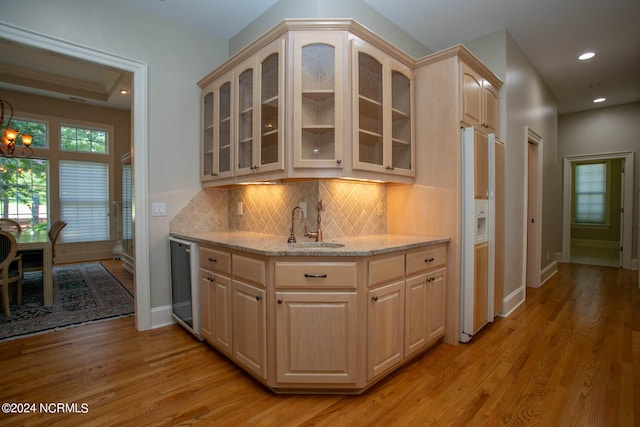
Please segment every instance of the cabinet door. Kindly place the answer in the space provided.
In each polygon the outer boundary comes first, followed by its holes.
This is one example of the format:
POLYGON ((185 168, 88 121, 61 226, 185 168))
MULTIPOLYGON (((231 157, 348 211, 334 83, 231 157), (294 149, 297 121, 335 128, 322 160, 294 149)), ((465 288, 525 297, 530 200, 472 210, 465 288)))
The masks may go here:
POLYGON ((201 326, 203 338, 224 353, 231 355, 232 349, 231 294, 230 278, 202 269, 200 271, 201 315, 201 326))
POLYGON ((498 90, 492 84, 485 80, 483 80, 482 103, 483 101, 483 119, 482 123, 485 133, 493 133, 498 135, 499 123, 499 105, 498 90))
POLYGON ((414 148, 413 139, 413 114, 412 110, 413 102, 412 76, 411 71, 408 67, 392 59, 389 59, 390 85, 390 121, 391 133, 388 148, 388 156, 390 159, 390 171, 395 174, 411 176, 415 176, 414 148))
POLYGON ((404 280, 368 291, 367 358, 367 380, 371 379, 385 371, 403 360, 404 354, 403 348, 404 326, 405 285, 404 280))
POLYGON ((212 307, 213 301, 213 280, 212 273, 205 270, 200 269, 200 277, 199 281, 200 285, 200 316, 201 334, 204 339, 209 342, 212 342, 213 318, 213 311, 212 307))
POLYGON ((357 322, 356 313, 357 296, 355 292, 276 292, 276 321, 277 383, 308 383, 331 384, 355 383, 356 379, 357 322))
POLYGON ((213 85, 210 85, 202 91, 201 100, 201 122, 202 126, 201 131, 201 180, 205 181, 213 179, 214 167, 214 150, 213 146, 214 134, 214 99, 215 95, 213 89, 213 85))
POLYGON ((266 378, 267 363, 266 358, 266 321, 265 290, 239 282, 233 281, 233 355, 235 360, 262 378, 266 378))
POLYGON ((254 164, 256 172, 265 172, 284 169, 284 55, 284 39, 278 39, 260 51, 257 57, 257 68, 259 75, 258 97, 259 113, 256 143, 254 164))
POLYGON ((407 279, 406 291, 405 336, 405 356, 409 356, 444 335, 445 315, 446 269, 442 269, 423 274, 407 279))
POLYGON ((345 54, 346 32, 307 32, 301 31, 294 35, 293 48, 293 166, 304 168, 325 167, 340 168, 343 160, 343 142, 344 110, 345 54))
POLYGON ((474 129, 474 193, 476 199, 488 199, 489 194, 489 173, 488 138, 486 134, 478 130, 474 129))
POLYGON ((232 78, 233 74, 231 72, 214 82, 214 171, 213 172, 214 178, 224 178, 233 176, 233 165, 234 153, 232 147, 233 134, 232 115, 232 111, 234 110, 232 86, 232 78), (217 93, 217 100, 215 97, 217 93))
POLYGON ((481 76, 473 69, 465 63, 463 61, 460 66, 460 83, 461 89, 460 94, 461 98, 460 103, 460 121, 466 126, 473 126, 482 129, 482 89, 483 85, 481 76))
POLYGON ((254 149, 256 113, 255 107, 256 81, 255 58, 253 57, 237 67, 235 74, 236 102, 237 110, 235 113, 236 121, 235 137, 236 157, 236 169, 235 174, 238 176, 253 173, 255 168, 254 157, 254 149))

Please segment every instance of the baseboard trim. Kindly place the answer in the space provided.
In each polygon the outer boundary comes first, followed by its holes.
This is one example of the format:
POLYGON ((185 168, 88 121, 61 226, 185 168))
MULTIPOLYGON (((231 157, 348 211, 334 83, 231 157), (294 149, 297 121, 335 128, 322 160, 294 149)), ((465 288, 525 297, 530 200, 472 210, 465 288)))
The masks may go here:
POLYGON ((526 286, 522 286, 503 299, 503 308, 497 316, 503 317, 507 317, 522 304, 525 302, 526 294, 526 286))
POLYGON ((540 276, 540 287, 555 274, 556 274, 558 270, 557 261, 553 261, 553 262, 543 269, 540 276))
POLYGON ((170 325, 175 323, 171 315, 172 311, 171 305, 166 305, 168 306, 155 307, 151 309, 151 329, 159 328, 170 325))
POLYGON ((591 247, 607 249, 614 249, 619 248, 621 244, 620 241, 595 240, 590 239, 571 239, 570 246, 587 247, 591 247))

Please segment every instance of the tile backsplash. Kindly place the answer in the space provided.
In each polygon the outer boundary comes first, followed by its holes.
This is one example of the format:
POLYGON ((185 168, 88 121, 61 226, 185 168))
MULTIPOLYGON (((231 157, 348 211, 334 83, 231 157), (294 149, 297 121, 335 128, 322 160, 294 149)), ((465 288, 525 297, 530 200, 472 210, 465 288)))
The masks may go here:
POLYGON ((386 187, 380 184, 342 181, 338 180, 316 180, 314 181, 296 181, 273 185, 253 185, 239 186, 226 189, 203 189, 170 223, 171 232, 188 231, 248 231, 287 236, 290 230, 292 209, 301 202, 306 202, 308 215, 307 219, 301 219, 297 210, 294 221, 296 237, 302 238, 305 224, 312 231, 316 231, 317 203, 319 199, 323 200, 325 210, 322 214, 322 228, 325 241, 342 237, 373 234, 383 234, 387 232, 386 211, 387 202, 386 187), (242 204, 242 215, 239 215, 239 204, 242 204))

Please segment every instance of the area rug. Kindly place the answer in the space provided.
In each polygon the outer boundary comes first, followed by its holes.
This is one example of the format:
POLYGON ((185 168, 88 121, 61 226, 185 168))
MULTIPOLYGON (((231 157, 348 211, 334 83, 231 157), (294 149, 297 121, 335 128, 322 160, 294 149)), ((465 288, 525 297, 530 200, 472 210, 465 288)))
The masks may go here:
POLYGON ((130 315, 134 313, 134 299, 127 289, 105 269, 101 263, 90 263, 62 265, 53 267, 54 303, 53 307, 43 307, 42 272, 24 272, 22 305, 18 306, 15 294, 15 286, 11 286, 12 296, 10 310, 12 315, 7 319, 0 308, 0 341, 36 334, 105 319, 130 315))

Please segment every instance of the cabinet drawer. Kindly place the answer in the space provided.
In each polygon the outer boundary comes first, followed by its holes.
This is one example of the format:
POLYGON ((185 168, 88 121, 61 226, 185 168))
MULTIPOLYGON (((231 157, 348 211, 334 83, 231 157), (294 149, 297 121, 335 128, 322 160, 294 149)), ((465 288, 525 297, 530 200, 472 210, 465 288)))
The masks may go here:
POLYGON ((319 287, 326 288, 355 288, 357 281, 357 272, 356 263, 352 262, 277 262, 275 266, 275 280, 277 288, 319 287))
POLYGON ((404 261, 404 254, 400 255, 396 255, 370 261, 368 271, 369 274, 368 279, 369 286, 371 287, 395 280, 403 278, 405 266, 404 261))
POLYGON ((221 273, 227 275, 231 275, 231 254, 221 251, 200 246, 199 257, 200 268, 221 273))
POLYGON ((417 251, 406 254, 406 272, 407 276, 441 267, 446 265, 446 245, 439 245, 430 247, 417 251))
POLYGON ((264 261, 239 255, 234 255, 232 261, 234 278, 239 278, 264 287, 265 283, 265 274, 266 267, 264 261))

